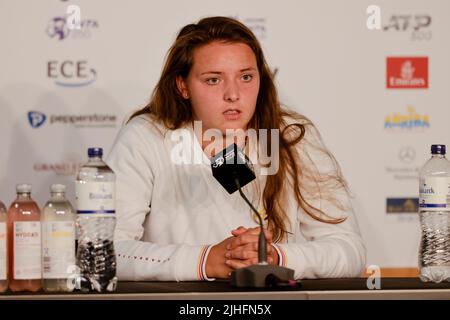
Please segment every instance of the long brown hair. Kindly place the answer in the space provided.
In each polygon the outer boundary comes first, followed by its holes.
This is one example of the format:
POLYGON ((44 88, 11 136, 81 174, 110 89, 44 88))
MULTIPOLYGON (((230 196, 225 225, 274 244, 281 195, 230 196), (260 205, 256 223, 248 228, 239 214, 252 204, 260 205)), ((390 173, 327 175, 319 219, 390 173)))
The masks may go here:
MULTIPOLYGON (((323 174, 314 170, 314 163, 307 164, 307 155, 303 156, 299 151, 302 147, 302 139, 306 143, 305 135, 310 131, 316 132, 316 136, 320 138, 317 131, 311 122, 305 117, 293 112, 282 109, 274 83, 273 76, 264 57, 260 44, 250 29, 235 19, 224 17, 209 17, 201 20, 196 24, 189 24, 182 28, 168 53, 162 73, 149 102, 146 106, 132 115, 130 119, 142 114, 148 114, 155 120, 161 122, 169 129, 174 130, 194 120, 190 100, 183 98, 176 85, 176 78, 180 76, 186 79, 193 64, 193 49, 215 41, 223 41, 229 43, 245 43, 251 48, 255 55, 260 77, 260 85, 255 112, 248 125, 259 133, 259 129, 280 129, 278 170, 276 174, 268 175, 263 192, 263 205, 267 215, 268 227, 273 233, 273 240, 278 241, 284 239, 289 229, 286 208, 288 188, 293 188, 297 205, 313 218, 326 223, 340 223, 346 218, 333 218, 318 208, 310 204, 305 195, 305 190, 315 198, 329 200, 335 203, 338 208, 344 208, 334 195, 334 191, 342 188, 347 189, 336 161, 328 151, 322 147, 321 141, 311 145, 331 160, 335 170, 331 173, 323 174)), ((268 134, 268 146, 272 145, 268 134)))

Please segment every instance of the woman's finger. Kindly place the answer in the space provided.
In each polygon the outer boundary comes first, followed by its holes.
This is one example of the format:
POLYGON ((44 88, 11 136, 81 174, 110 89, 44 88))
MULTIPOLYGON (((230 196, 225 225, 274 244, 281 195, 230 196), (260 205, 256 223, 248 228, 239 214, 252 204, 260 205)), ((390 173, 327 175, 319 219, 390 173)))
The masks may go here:
POLYGON ((244 226, 241 226, 231 231, 231 234, 234 236, 238 236, 242 234, 248 230, 249 229, 242 227, 244 226))
POLYGON ((232 250, 240 246, 244 246, 250 243, 257 242, 258 240, 258 236, 256 235, 252 235, 246 232, 246 233, 243 234, 234 238, 230 242, 227 246, 227 250, 232 250))
POLYGON ((252 249, 247 249, 243 247, 239 247, 239 249, 232 250, 227 252, 225 256, 228 259, 239 259, 246 260, 252 258, 257 258, 258 256, 258 252, 252 249))
POLYGON ((243 268, 254 264, 258 263, 258 259, 257 258, 253 258, 251 259, 244 260, 236 259, 230 259, 225 262, 229 267, 236 270, 237 269, 243 268))

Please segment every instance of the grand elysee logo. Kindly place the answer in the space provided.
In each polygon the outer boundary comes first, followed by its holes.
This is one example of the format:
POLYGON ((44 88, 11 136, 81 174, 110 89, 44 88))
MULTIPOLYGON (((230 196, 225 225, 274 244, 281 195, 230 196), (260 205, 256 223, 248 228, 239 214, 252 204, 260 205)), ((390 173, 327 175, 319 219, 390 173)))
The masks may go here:
POLYGON ((428 57, 387 57, 386 64, 386 85, 388 89, 424 89, 429 87, 428 76, 428 57))
POLYGON ((34 171, 40 173, 53 173, 60 176, 75 176, 83 164, 79 162, 73 161, 59 161, 55 162, 38 162, 34 163, 33 168, 34 171))

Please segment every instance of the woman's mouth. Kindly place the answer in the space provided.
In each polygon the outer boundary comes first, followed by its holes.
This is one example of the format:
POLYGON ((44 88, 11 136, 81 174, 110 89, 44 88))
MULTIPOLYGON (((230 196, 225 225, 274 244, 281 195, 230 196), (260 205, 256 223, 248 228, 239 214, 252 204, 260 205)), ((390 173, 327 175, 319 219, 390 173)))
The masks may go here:
POLYGON ((239 119, 241 115, 241 111, 240 111, 236 109, 229 109, 222 113, 223 114, 226 120, 237 120, 239 119))

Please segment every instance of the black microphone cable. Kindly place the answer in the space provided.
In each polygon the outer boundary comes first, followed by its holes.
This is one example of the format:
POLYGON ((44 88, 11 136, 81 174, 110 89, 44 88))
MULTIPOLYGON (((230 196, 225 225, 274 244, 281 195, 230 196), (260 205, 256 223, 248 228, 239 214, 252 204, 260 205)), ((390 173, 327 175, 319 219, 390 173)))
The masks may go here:
POLYGON ((241 189, 241 188, 238 176, 236 172, 233 172, 234 180, 239 192, 241 196, 246 202, 254 212, 257 216, 259 220, 261 230, 260 231, 258 242, 258 263, 261 264, 267 264, 267 242, 265 238, 263 226, 263 222, 259 212, 257 211, 245 195, 241 189))

